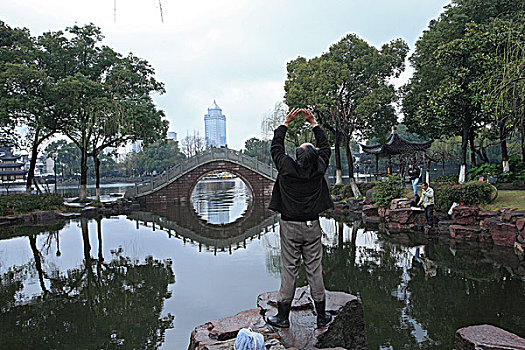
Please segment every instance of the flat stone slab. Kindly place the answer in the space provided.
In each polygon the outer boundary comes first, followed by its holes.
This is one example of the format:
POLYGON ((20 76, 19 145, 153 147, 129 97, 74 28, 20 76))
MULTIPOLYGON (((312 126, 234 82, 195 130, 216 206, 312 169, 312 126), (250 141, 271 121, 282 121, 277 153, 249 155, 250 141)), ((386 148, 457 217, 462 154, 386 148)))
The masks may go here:
MULTIPOLYGON (((357 297, 346 293, 326 291, 326 310, 334 316, 332 322, 325 327, 316 330, 316 318, 313 301, 311 297, 309 287, 297 288, 292 305, 290 316, 290 329, 271 327, 282 343, 287 349, 294 348, 306 350, 325 349, 368 349, 364 328, 364 314, 361 300, 357 297)), ((258 305, 262 310, 265 317, 277 314, 277 301, 278 291, 259 294, 258 305)))
POLYGON ((491 325, 480 325, 476 326, 465 327, 456 331, 455 340, 455 350, 525 350, 525 339, 502 329, 491 325))

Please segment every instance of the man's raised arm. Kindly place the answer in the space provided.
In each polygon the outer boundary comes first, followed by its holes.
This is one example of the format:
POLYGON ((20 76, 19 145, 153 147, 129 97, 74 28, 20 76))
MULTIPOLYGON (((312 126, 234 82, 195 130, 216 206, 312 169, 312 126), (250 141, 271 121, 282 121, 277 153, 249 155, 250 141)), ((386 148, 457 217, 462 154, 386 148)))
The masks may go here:
POLYGON ((275 165, 278 171, 281 167, 281 162, 284 157, 286 157, 284 142, 285 137, 288 125, 295 119, 301 110, 297 108, 295 108, 290 111, 282 125, 281 125, 276 129, 274 131, 274 136, 272 140, 270 152, 275 165))
POLYGON ((331 153, 330 145, 324 131, 317 123, 313 114, 310 110, 303 110, 305 117, 306 121, 312 125, 314 134, 316 141, 316 147, 319 148, 319 156, 324 162, 326 166, 328 166, 331 153))

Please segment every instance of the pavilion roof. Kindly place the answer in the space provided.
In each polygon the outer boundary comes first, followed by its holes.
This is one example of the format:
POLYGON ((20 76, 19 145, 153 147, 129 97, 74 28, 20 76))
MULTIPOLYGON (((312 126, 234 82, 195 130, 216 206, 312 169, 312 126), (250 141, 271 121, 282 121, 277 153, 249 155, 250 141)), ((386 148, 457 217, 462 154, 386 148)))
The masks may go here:
POLYGON ((372 154, 380 156, 389 156, 403 154, 409 154, 424 151, 430 147, 434 140, 423 142, 414 142, 406 140, 399 136, 396 131, 394 126, 392 132, 384 144, 370 145, 361 145, 362 149, 365 153, 372 154))

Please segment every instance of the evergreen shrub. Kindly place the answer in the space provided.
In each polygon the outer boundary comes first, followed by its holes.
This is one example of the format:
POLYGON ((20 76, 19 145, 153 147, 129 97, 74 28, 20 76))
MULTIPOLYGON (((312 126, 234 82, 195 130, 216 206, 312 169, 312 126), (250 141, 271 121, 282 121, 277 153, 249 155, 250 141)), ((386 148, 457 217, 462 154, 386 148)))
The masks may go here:
POLYGON ((376 191, 373 198, 376 205, 384 207, 389 207, 392 200, 398 198, 402 197, 404 190, 404 183, 402 179, 398 176, 391 175, 383 178, 375 184, 376 191))
POLYGON ((454 202, 459 203, 464 203, 464 205, 473 206, 489 203, 491 200, 493 195, 494 187, 488 183, 477 181, 471 181, 462 185, 455 183, 434 183, 430 186, 434 189, 435 209, 442 212, 448 212, 448 211, 454 202))
POLYGON ((378 183, 375 181, 371 181, 373 182, 363 182, 357 183, 357 185, 362 195, 365 196, 367 191, 375 186, 378 183))

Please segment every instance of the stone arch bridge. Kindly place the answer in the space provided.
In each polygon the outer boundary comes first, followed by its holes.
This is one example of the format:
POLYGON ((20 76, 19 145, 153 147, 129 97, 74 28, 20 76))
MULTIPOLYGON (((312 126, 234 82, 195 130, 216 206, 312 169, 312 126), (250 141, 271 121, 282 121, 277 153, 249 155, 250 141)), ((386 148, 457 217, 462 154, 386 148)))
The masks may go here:
POLYGON ((175 204, 189 202, 193 188, 202 177, 212 171, 226 171, 240 177, 247 185, 254 200, 266 200, 270 198, 272 189, 277 176, 277 170, 271 165, 263 163, 252 157, 247 156, 238 151, 225 148, 217 149, 212 149, 187 159, 172 168, 168 168, 165 172, 137 184, 126 192, 125 197, 130 198, 137 198, 143 205, 175 204))

